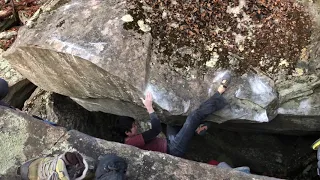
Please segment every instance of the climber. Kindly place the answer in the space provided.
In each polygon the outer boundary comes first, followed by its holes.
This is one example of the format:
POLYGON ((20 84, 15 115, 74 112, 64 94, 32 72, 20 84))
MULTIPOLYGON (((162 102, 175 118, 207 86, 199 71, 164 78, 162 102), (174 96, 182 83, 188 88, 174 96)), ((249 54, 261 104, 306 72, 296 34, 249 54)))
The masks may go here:
POLYGON ((118 120, 117 127, 118 131, 123 138, 123 143, 130 145, 146 150, 156 151, 170 154, 178 157, 182 157, 186 153, 187 147, 189 143, 195 132, 199 134, 203 134, 202 132, 207 130, 209 128, 204 125, 200 125, 205 118, 212 113, 221 109, 227 104, 225 99, 221 96, 225 91, 230 83, 231 78, 230 74, 226 74, 222 79, 221 85, 218 88, 216 93, 206 101, 200 105, 200 107, 194 111, 187 117, 186 121, 180 130, 178 131, 170 126, 167 126, 167 138, 158 138, 157 136, 161 131, 161 126, 160 121, 157 116, 152 106, 152 96, 150 92, 146 93, 146 98, 142 100, 150 116, 152 128, 149 130, 142 133, 141 134, 137 132, 137 126, 134 119, 130 117, 122 117, 118 120), (200 129, 196 128, 200 127, 200 129))
POLYGON ((313 148, 311 149, 317 150, 317 161, 318 159, 317 168, 317 173, 319 177, 320 175, 320 139, 317 140, 313 143, 311 147, 313 148))

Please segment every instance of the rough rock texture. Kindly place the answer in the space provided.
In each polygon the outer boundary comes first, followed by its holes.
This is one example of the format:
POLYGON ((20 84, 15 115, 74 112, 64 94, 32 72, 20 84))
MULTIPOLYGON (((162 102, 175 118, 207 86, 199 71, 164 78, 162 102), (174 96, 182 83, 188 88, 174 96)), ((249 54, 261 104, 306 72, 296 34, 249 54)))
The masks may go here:
POLYGON ((314 134, 318 132, 319 132, 320 123, 319 118, 318 116, 312 116, 302 117, 296 116, 278 115, 275 119, 268 123, 251 123, 247 121, 229 121, 225 123, 219 124, 215 124, 217 127, 234 131, 241 132, 250 132, 271 133, 275 134, 298 135, 303 135, 314 134))
POLYGON ((28 98, 36 87, 36 86, 31 83, 30 81, 25 78, 11 66, 7 60, 2 57, 2 55, 4 51, 0 48, 0 77, 4 79, 8 82, 9 86, 9 92, 7 96, 4 99, 7 103, 14 107, 20 108, 24 107, 23 106, 24 101, 28 98))
POLYGON ((113 131, 117 117, 117 116, 111 114, 107 114, 99 112, 90 112, 79 105, 73 101, 68 97, 53 93, 44 91, 38 87, 26 102, 22 110, 26 112, 31 115, 35 115, 37 116, 55 123, 60 126, 69 129, 74 129, 94 137, 110 140, 118 140, 114 133, 109 133, 113 131))
POLYGON ((0 171, 1 179, 11 179, 9 180, 19 179, 15 173, 17 167, 26 160, 42 156, 60 153, 66 151, 71 151, 76 150, 85 155, 85 158, 89 161, 91 169, 97 161, 98 157, 107 153, 115 153, 120 156, 126 158, 129 164, 127 174, 129 179, 200 179, 247 179, 275 179, 261 176, 249 175, 234 171, 219 169, 210 165, 199 163, 178 158, 165 154, 140 150, 137 148, 113 142, 109 142, 86 135, 74 130, 67 131, 63 128, 52 127, 23 113, 0 107, 0 123, 1 127, 0 136, 3 141, 0 146, 1 151, 0 160, 0 171))
MULTIPOLYGON (((138 119, 145 119, 147 115, 139 99, 147 89, 152 92, 160 114, 164 117, 175 115, 186 115, 212 94, 221 80, 224 71, 218 66, 213 65, 214 58, 218 57, 219 49, 213 44, 211 49, 218 50, 207 58, 200 53, 193 51, 199 44, 185 44, 175 49, 176 53, 168 58, 159 39, 154 36, 159 29, 155 29, 158 16, 153 16, 164 4, 158 4, 153 7, 145 1, 137 5, 121 0, 108 1, 96 0, 87 1, 83 0, 52 0, 42 8, 41 13, 34 18, 33 22, 19 31, 18 38, 13 47, 6 53, 6 57, 15 68, 34 83, 44 89, 71 97, 86 109, 93 111, 101 111, 114 114, 131 116, 138 119), (128 28, 127 24, 131 19, 138 30, 128 28), (192 56, 194 60, 200 58, 199 62, 183 58, 192 56), (175 66, 175 62, 184 62, 183 66, 175 66), (205 64, 206 68, 201 68, 201 64, 205 64), (163 58, 171 61, 162 62, 163 58)), ((230 19, 219 21, 226 29, 217 29, 216 35, 220 38, 217 43, 226 47, 236 46, 238 50, 221 49, 229 55, 219 61, 228 62, 227 68, 236 71, 231 67, 247 67, 239 74, 234 74, 233 83, 225 95, 231 104, 209 119, 215 122, 223 122, 231 119, 235 120, 240 119, 261 122, 267 122, 275 118, 277 114, 289 114, 295 116, 312 116, 319 117, 319 102, 316 97, 319 93, 319 35, 319 2, 306 1, 304 6, 292 1, 286 1, 279 3, 272 1, 267 5, 257 1, 256 7, 262 8, 261 19, 251 18, 251 8, 255 7, 254 1, 246 1, 242 0, 238 3, 222 4, 222 13, 226 13, 230 19), (256 54, 250 49, 256 43, 260 48, 267 47, 265 54, 256 54), (279 21, 286 22, 288 38, 283 31, 285 29, 279 21), (258 38, 261 28, 266 36, 258 38), (263 21, 268 26, 259 27, 263 21), (280 42, 283 35, 287 41, 280 42), (232 28, 228 22, 233 22, 232 28), (225 44, 222 38, 229 42, 225 44), (225 34, 229 30, 231 35, 225 34), (246 56, 249 52, 253 56, 246 56), (281 49, 280 55, 276 54, 281 49), (288 40, 292 39, 291 44, 288 40)), ((179 13, 175 14, 163 13, 161 18, 172 17, 179 19, 179 13)), ((192 37, 175 37, 167 42, 180 42, 179 39, 192 37)), ((180 18, 181 22, 190 23, 188 18, 184 20, 180 18)), ((202 18, 202 13, 200 16, 194 15, 193 19, 202 18)), ((184 11, 193 11, 192 7, 184 11)), ((207 11, 201 8, 200 12, 207 11)), ((196 10, 190 14, 199 12, 196 10)))
MULTIPOLYGON (((301 173, 306 166, 316 164, 315 152, 309 146, 318 138, 320 134, 316 132, 319 125, 315 125, 310 122, 305 120, 303 125, 295 125, 295 120, 292 118, 286 121, 282 120, 278 117, 269 123, 258 124, 238 123, 231 122, 220 124, 216 124, 209 129, 209 133, 204 137, 195 136, 190 143, 190 148, 185 158, 191 160, 195 160, 199 162, 207 162, 213 159, 220 161, 225 161, 234 167, 245 165, 251 167, 251 171, 258 174, 262 174, 270 176, 291 179, 303 174, 301 173), (315 134, 311 136, 300 136, 307 134, 315 134), (281 122, 288 122, 282 126, 281 122), (281 133, 281 135, 272 133, 281 133), (267 131, 268 134, 262 133, 267 131), (298 161, 295 159, 302 159, 298 161)), ((114 130, 115 121, 117 117, 99 112, 89 112, 68 98, 64 96, 44 91, 38 88, 26 103, 23 109, 29 114, 33 114, 48 120, 56 122, 60 126, 67 127, 67 129, 74 129, 86 134, 108 140, 120 142, 120 138, 114 130)), ((308 178, 316 176, 316 170, 314 165, 306 174, 308 178)), ((141 130, 149 130, 148 123, 140 122, 141 130)))
POLYGON ((54 128, 33 118, 28 115, 24 113, 1 107, 0 108, 1 130, 0 135, 2 140, 7 141, 2 143, 0 147, 1 151, 0 159, 2 164, 0 169, 0 173, 3 179, 12 179, 16 172, 16 167, 24 161, 30 159, 37 157, 42 154, 43 150, 52 148, 62 135, 63 136, 66 132, 64 128, 54 128))
MULTIPOLYGON (((197 136, 193 138, 190 144, 187 158, 197 161, 203 162, 207 162, 213 159, 226 162, 234 167, 241 166, 249 166, 252 172, 285 179, 312 179, 317 177, 316 168, 316 152, 310 148, 310 145, 319 138, 319 133, 312 136, 297 136, 289 135, 269 134, 258 132, 239 132, 220 129, 213 126, 204 137, 197 136)), ((242 126, 240 123, 238 126, 242 126)))

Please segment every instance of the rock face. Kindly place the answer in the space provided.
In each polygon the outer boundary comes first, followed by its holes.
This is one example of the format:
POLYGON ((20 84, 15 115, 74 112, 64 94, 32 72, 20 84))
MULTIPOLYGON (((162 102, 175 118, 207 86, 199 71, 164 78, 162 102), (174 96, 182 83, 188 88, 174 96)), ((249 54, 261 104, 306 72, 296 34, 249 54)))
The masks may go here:
POLYGON ((0 136, 3 141, 0 146, 1 151, 0 160, 0 173, 1 179, 11 179, 9 180, 20 179, 16 175, 16 169, 19 165, 27 160, 41 156, 51 155, 67 151, 77 151, 83 154, 88 161, 92 169, 100 156, 109 153, 114 153, 126 159, 128 163, 128 168, 127 175, 129 179, 200 179, 251 179, 275 179, 261 176, 249 175, 235 171, 229 171, 224 169, 220 169, 207 164, 199 163, 178 158, 165 154, 140 150, 134 147, 99 139, 86 135, 74 130, 68 131, 65 128, 53 127, 31 117, 26 114, 9 109, 0 107, 0 121, 1 129, 0 136))
MULTIPOLYGON (((312 177, 316 177, 316 160, 315 153, 309 146, 318 138, 320 134, 316 132, 319 125, 315 125, 304 118, 304 126, 301 123, 300 126, 295 125, 295 118, 285 121, 279 116, 269 123, 258 124, 238 123, 228 122, 220 125, 216 124, 210 128, 205 137, 195 136, 190 143, 186 158, 187 159, 205 163, 213 159, 226 162, 234 167, 243 166, 249 166, 252 172, 280 178, 301 179, 296 177, 303 174, 302 172, 306 165, 314 165, 310 170, 306 170, 307 178, 301 178, 306 179, 312 177), (300 136, 307 134, 316 133, 311 136, 300 136), (278 133, 276 135, 269 132, 278 133), (298 161, 295 159, 302 159, 298 161)), ((23 110, 30 114, 36 115, 54 122, 63 127, 76 130, 86 134, 106 140, 111 141, 121 142, 121 139, 114 129, 117 117, 99 112, 89 112, 77 104, 67 97, 53 93, 47 92, 38 88, 25 104, 23 110)), ((140 121, 141 129, 148 130, 147 124, 142 125, 143 121, 140 121)))
POLYGON ((1 48, 0 50, 0 68, 1 72, 0 73, 0 77, 4 79, 8 82, 9 86, 9 92, 7 96, 4 99, 7 103, 14 107, 20 108, 24 107, 23 106, 24 101, 28 98, 36 87, 35 85, 25 78, 18 72, 13 68, 7 60, 2 57, 2 53, 4 52, 1 48))
POLYGON ((94 137, 110 140, 117 140, 113 132, 117 118, 117 116, 111 114, 107 114, 99 112, 90 112, 85 109, 73 101, 68 97, 53 93, 44 91, 38 87, 31 96, 26 102, 22 110, 26 112, 31 115, 35 115, 37 116, 55 123, 60 126, 69 129, 74 129, 94 137))
POLYGON ((58 0, 52 1, 42 7, 41 12, 28 26, 21 29, 13 47, 6 53, 6 57, 15 68, 34 83, 44 89, 71 97, 78 103, 90 111, 101 111, 114 114, 131 116, 137 119, 145 119, 147 115, 139 99, 146 90, 152 92, 158 110, 166 123, 172 115, 187 115, 214 92, 225 72, 220 68, 226 68, 235 72, 232 85, 225 94, 229 102, 229 106, 209 118, 213 122, 223 122, 229 120, 250 120, 256 122, 268 122, 280 114, 302 117, 310 116, 319 117, 319 56, 319 2, 306 1, 303 5, 289 0, 282 3, 271 2, 266 4, 258 4, 262 2, 240 0, 238 4, 201 4, 202 10, 193 10, 193 4, 185 4, 182 8, 193 13, 186 13, 178 11, 181 4, 170 4, 159 14, 164 4, 153 4, 148 1, 143 2, 119 0, 110 1, 58 0), (228 20, 217 19, 220 25, 214 24, 202 24, 209 15, 221 13, 212 17, 226 16, 228 20), (203 39, 209 29, 214 29, 211 40, 203 39), (259 7, 262 14, 255 14, 254 7, 259 7), (222 7, 212 12, 209 7, 222 7), (170 33, 161 35, 160 31, 170 33), (170 19, 177 22, 166 22, 170 19), (192 17, 185 16, 194 13, 192 17))

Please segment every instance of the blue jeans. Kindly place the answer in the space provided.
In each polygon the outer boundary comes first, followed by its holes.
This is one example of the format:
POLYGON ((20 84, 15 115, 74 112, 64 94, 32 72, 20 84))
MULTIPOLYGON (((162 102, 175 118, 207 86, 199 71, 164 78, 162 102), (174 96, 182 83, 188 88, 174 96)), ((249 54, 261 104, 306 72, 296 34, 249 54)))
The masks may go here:
POLYGON ((227 104, 225 99, 217 92, 213 95, 213 96, 203 103, 201 104, 199 108, 192 112, 190 114, 187 118, 186 121, 180 130, 178 128, 174 127, 167 126, 168 151, 168 154, 170 154, 174 156, 181 157, 186 153, 188 144, 191 139, 193 136, 197 128, 206 117, 214 112, 219 110, 223 108, 227 104))

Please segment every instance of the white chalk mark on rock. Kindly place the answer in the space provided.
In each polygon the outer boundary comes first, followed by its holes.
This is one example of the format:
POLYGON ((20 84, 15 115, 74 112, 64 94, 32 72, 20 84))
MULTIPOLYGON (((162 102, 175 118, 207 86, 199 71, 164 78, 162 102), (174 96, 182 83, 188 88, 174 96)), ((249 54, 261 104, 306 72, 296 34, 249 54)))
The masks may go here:
POLYGON ((262 112, 264 113, 256 114, 253 119, 259 122, 269 122, 269 121, 266 111, 262 112))
POLYGON ((133 18, 130 14, 126 14, 128 15, 124 15, 121 19, 122 21, 127 22, 133 22, 134 19, 133 18))
POLYGON ((227 13, 232 14, 234 14, 235 18, 238 14, 240 14, 241 11, 244 6, 246 6, 246 1, 244 0, 239 0, 239 5, 235 7, 232 7, 228 6, 227 9, 227 13))
POLYGON ((256 76, 252 77, 251 77, 248 79, 252 92, 256 94, 266 95, 268 94, 272 94, 273 89, 268 85, 266 84, 262 81, 256 76))
POLYGON ((171 112, 172 108, 168 100, 165 98, 167 98, 166 94, 168 93, 164 90, 161 90, 157 87, 151 84, 148 84, 144 93, 145 95, 147 91, 148 92, 151 92, 153 99, 154 102, 158 104, 161 108, 166 110, 171 112))
POLYGON ((137 23, 141 31, 142 30, 143 32, 147 32, 151 31, 151 27, 149 25, 145 24, 143 20, 139 20, 137 23))
POLYGON ((190 106, 190 100, 186 101, 183 101, 184 113, 185 113, 189 110, 190 106))

